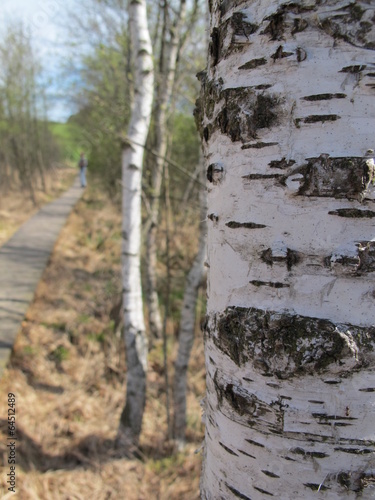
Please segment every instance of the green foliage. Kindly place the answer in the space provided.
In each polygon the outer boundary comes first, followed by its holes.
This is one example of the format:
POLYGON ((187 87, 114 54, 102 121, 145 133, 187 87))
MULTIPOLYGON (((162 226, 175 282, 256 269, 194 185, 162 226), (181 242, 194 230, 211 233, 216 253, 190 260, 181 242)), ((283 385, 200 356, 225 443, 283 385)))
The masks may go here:
POLYGON ((66 123, 50 122, 48 126, 58 145, 61 157, 67 162, 72 163, 76 166, 78 161, 79 155, 81 151, 81 147, 83 135, 81 128, 77 124, 70 122, 66 123))

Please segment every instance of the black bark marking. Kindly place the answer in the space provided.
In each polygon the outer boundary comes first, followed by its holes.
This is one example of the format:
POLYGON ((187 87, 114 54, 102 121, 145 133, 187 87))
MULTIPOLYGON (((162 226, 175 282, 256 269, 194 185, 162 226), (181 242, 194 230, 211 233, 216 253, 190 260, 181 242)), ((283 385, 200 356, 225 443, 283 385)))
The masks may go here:
POLYGON ((246 377, 243 377, 243 381, 244 380, 251 383, 252 382, 253 382, 255 381, 251 379, 246 377))
POLYGON ((209 214, 208 216, 208 220, 209 219, 213 222, 218 222, 219 218, 217 214, 211 213, 213 214, 209 214))
POLYGON ((285 30, 284 15, 280 8, 278 12, 266 18, 266 20, 269 20, 269 24, 261 34, 269 34, 272 40, 282 40, 283 36, 285 30))
MULTIPOLYGON (((308 317, 286 313, 268 311, 252 308, 230 307, 224 313, 216 315, 216 334, 207 333, 219 349, 231 358, 234 363, 240 366, 248 362, 252 363, 254 369, 266 372, 267 376, 275 376, 281 379, 292 378, 295 374, 308 373, 323 373, 330 364, 336 364, 336 370, 343 374, 353 370, 353 361, 360 367, 366 353, 374 350, 375 344, 375 327, 366 328, 353 325, 339 325, 324 319, 308 317), (350 360, 350 368, 346 366, 345 360, 350 360), (282 365, 280 359, 285 359, 282 365), (277 359, 274 358, 277 351, 277 359)), ((341 378, 323 380, 328 384, 341 384, 341 378)))
POLYGON ((211 41, 209 45, 209 52, 211 57, 212 65, 216 66, 219 60, 220 53, 220 47, 219 32, 218 28, 214 27, 211 33, 211 41))
POLYGON ((355 74, 357 74, 365 70, 367 66, 365 65, 353 65, 345 67, 339 72, 341 72, 355 74))
POLYGON ((236 457, 240 456, 232 450, 226 446, 221 442, 219 442, 219 445, 226 451, 231 455, 238 456, 236 457))
POLYGON ((215 185, 219 184, 222 179, 223 175, 223 170, 224 172, 223 166, 218 163, 212 163, 214 164, 210 164, 207 170, 207 180, 215 185))
POLYGON ((291 271, 292 267, 300 262, 301 256, 299 253, 288 248, 286 256, 277 256, 279 255, 274 256, 270 247, 262 252, 260 257, 262 261, 271 266, 276 262, 280 262, 284 261, 286 262, 288 271, 291 271))
POLYGON ((360 242, 358 249, 359 264, 357 268, 357 274, 361 274, 364 272, 371 272, 375 271, 375 242, 372 241, 368 242, 360 242))
POLYGON ((344 208, 328 212, 329 215, 335 215, 340 217, 349 218, 374 218, 375 216, 375 212, 370 210, 364 210, 352 208, 344 208))
POLYGON ((324 403, 324 401, 314 400, 308 400, 309 403, 323 405, 324 403))
POLYGON ((364 448, 366 449, 350 448, 338 447, 333 449, 336 451, 339 451, 350 454, 360 455, 364 455, 372 453, 374 453, 374 450, 372 449, 364 448))
POLYGON ((320 459, 329 457, 329 455, 325 453, 321 452, 307 451, 299 447, 298 447, 291 450, 290 451, 291 453, 303 456, 305 458, 318 458, 320 459))
POLYGON ((238 451, 242 454, 251 458, 256 459, 256 457, 240 449, 238 451))
POLYGON ((261 472, 267 476, 273 478, 280 478, 280 476, 276 474, 266 470, 262 470, 261 472))
POLYGON ((292 166, 296 163, 294 160, 289 160, 288 162, 284 156, 281 160, 275 160, 270 162, 269 165, 270 168, 282 169, 286 169, 292 166))
POLYGON ((254 486, 254 489, 264 494, 265 495, 270 496, 274 496, 273 494, 261 488, 254 486))
POLYGON ((231 222, 226 223, 226 226, 232 229, 242 228, 253 229, 261 229, 266 227, 268 227, 262 224, 259 224, 251 222, 246 222, 242 223, 234 221, 229 221, 231 222))
POLYGON ((251 70, 256 68, 267 64, 267 60, 264 58, 257 58, 259 59, 254 59, 246 63, 238 68, 240 70, 251 70))
POLYGON ((293 56, 293 52, 284 52, 283 47, 281 44, 276 51, 271 57, 272 58, 274 62, 279 59, 290 57, 292 54, 293 56))
POLYGON ((265 286, 277 289, 284 288, 289 288, 290 286, 291 285, 279 282, 274 282, 257 280, 253 280, 249 282, 251 284, 258 287, 263 286, 265 286))
POLYGON ((375 388, 362 388, 364 389, 359 389, 360 392, 368 392, 370 393, 375 392, 375 388))
POLYGON ((254 144, 247 144, 242 146, 241 148, 242 150, 249 149, 260 149, 277 145, 279 144, 276 142, 266 143, 262 142, 258 142, 254 144))
POLYGON ((296 18, 298 19, 294 19, 294 25, 291 33, 293 35, 300 32, 304 31, 308 26, 308 24, 306 20, 301 18, 296 18))
POLYGON ((294 175, 299 173, 304 176, 297 194, 305 196, 322 197, 331 197, 339 199, 343 198, 352 199, 358 199, 362 197, 362 193, 364 189, 363 180, 363 159, 358 157, 332 158, 323 153, 319 158, 309 158, 307 164, 300 167, 293 171, 290 175, 294 175))
POLYGON ((298 62, 302 62, 307 59, 307 54, 305 50, 300 47, 298 47, 297 50, 297 60, 298 62))
POLYGON ((264 448, 266 447, 262 444, 257 442, 250 439, 245 439, 246 443, 247 441, 248 443, 258 447, 264 448))
POLYGON ((232 384, 228 384, 225 388, 220 387, 220 396, 225 398, 229 403, 232 408, 240 415, 252 415, 257 408, 256 397, 248 393, 244 390, 236 387, 232 384))
POLYGON ((324 94, 319 94, 307 96, 300 98, 307 101, 319 101, 324 100, 339 99, 343 99, 347 97, 347 95, 342 93, 331 94, 329 93, 322 93, 324 94))
POLYGON ((330 489, 322 484, 310 483, 304 483, 304 486, 311 489, 311 490, 316 491, 325 491, 329 489, 330 489))
POLYGON ((242 176, 243 179, 252 180, 257 180, 272 179, 276 179, 281 178, 284 176, 281 174, 249 174, 242 176))
POLYGON ((328 385, 338 385, 342 383, 342 381, 340 380, 324 380, 323 382, 328 385))
POLYGON ((335 121, 341 118, 337 115, 331 115, 333 114, 329 115, 311 115, 304 118, 298 118, 295 120, 296 126, 299 126, 300 122, 309 124, 318 123, 324 123, 328 121, 335 121))
POLYGON ((238 490, 231 486, 227 483, 225 483, 227 488, 238 498, 242 499, 243 500, 251 500, 251 498, 238 491, 238 490))

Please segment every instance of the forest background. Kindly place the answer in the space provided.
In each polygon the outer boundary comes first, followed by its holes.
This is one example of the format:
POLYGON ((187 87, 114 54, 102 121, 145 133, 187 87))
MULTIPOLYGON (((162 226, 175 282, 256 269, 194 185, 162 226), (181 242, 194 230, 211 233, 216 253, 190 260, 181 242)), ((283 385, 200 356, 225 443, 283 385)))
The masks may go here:
MULTIPOLYGON (((204 316, 205 294, 203 286, 196 287, 193 355, 188 382, 187 428, 177 437, 174 420, 172 385, 181 329, 180 320, 187 277, 196 257, 202 218, 200 146, 192 114, 199 87, 195 75, 204 65, 206 46, 205 13, 199 2, 164 2, 150 4, 148 13, 154 52, 155 73, 154 112, 146 148, 142 199, 144 234, 151 225, 156 226, 156 286, 163 329, 149 333, 149 364, 147 402, 142 434, 136 456, 125 457, 113 444, 124 399, 126 371, 122 334, 121 295, 121 153, 134 90, 128 30, 127 1, 89 0, 79 6, 57 2, 40 2, 38 11, 57 19, 67 36, 56 41, 61 63, 43 69, 43 57, 33 39, 38 18, 34 17, 34 30, 24 23, 16 22, 5 26, 0 44, 0 163, 1 195, 0 243, 6 241, 24 219, 68 186, 76 175, 79 152, 84 149, 89 159, 89 187, 72 214, 55 250, 17 340, 10 364, 0 383, 0 393, 17 392, 19 417, 18 498, 164 498, 198 498, 200 465, 199 447, 203 438, 199 401, 204 395, 204 364, 200 324, 204 316), (166 63, 176 38, 175 71, 170 99, 163 104, 166 145, 163 155, 164 179, 157 194, 154 185, 160 113, 160 97, 168 70, 166 63), (55 97, 74 111, 64 123, 49 119, 55 97), (158 207, 156 220, 152 210, 156 198, 158 207)), ((1 475, 0 492, 6 494, 5 475, 1 475)), ((2 461, 5 466, 6 450, 1 447, 2 461)), ((4 415, 0 431, 6 432, 4 415)))

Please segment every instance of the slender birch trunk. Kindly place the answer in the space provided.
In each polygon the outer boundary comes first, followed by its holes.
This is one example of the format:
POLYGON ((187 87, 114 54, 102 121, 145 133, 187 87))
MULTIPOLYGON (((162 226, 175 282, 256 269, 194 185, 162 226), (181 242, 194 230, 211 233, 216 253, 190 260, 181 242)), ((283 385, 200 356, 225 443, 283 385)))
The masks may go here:
MULTIPOLYGON (((174 437, 179 448, 183 448, 185 444, 186 420, 187 372, 192 346, 193 346, 196 321, 196 308, 199 288, 202 283, 204 275, 204 263, 206 259, 207 227, 207 201, 206 190, 200 188, 200 221, 198 251, 188 275, 185 289, 180 323, 178 352, 175 365, 174 388, 174 437)), ((201 164, 201 173, 200 178, 203 184, 204 178, 202 161, 201 164)))
POLYGON ((146 242, 146 266, 147 288, 147 299, 150 331, 153 337, 160 337, 162 328, 157 289, 157 277, 156 273, 157 263, 157 244, 156 240, 159 214, 161 188, 163 175, 164 159, 167 153, 168 141, 167 127, 168 109, 175 80, 181 31, 186 15, 186 0, 181 0, 174 26, 169 26, 168 18, 169 2, 165 0, 163 7, 163 22, 162 45, 160 60, 159 80, 156 93, 155 126, 156 143, 153 149, 156 153, 152 181, 152 196, 150 216, 146 242))
POLYGON ((142 425, 142 420, 145 404, 147 361, 147 340, 144 321, 140 267, 141 235, 141 185, 144 148, 148 132, 152 107, 153 91, 153 72, 152 49, 147 22, 146 0, 131 0, 130 5, 130 17, 131 37, 135 74, 135 85, 134 100, 128 132, 128 143, 124 146, 122 158, 123 192, 123 236, 122 255, 124 320, 127 372, 127 387, 125 408, 122 413, 117 438, 118 445, 122 447, 137 445, 142 425))
POLYGON ((337 499, 374 498, 375 462, 375 375, 375 332, 374 281, 375 275, 373 153, 363 154, 374 146, 375 4, 334 0, 327 2, 302 1, 289 3, 275 0, 211 1, 211 38, 207 73, 201 74, 202 94, 197 113, 207 161, 209 230, 208 235, 208 312, 205 336, 207 373, 206 440, 201 492, 204 499, 337 499))

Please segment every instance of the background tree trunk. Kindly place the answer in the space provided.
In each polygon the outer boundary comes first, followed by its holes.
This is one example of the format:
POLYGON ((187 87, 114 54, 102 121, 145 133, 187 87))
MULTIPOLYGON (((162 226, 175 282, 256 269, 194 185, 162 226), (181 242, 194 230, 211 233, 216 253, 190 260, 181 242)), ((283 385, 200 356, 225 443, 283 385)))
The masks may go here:
POLYGON ((206 336, 207 390, 206 413, 206 443, 201 496, 206 499, 227 498, 257 499, 270 498, 374 498, 374 364, 375 322, 374 291, 375 247, 373 241, 373 194, 364 186, 374 175, 362 155, 373 145, 375 120, 374 101, 374 5, 334 1, 320 4, 307 0, 291 4, 261 0, 229 1, 211 3, 211 39, 208 71, 202 75, 202 98, 196 114, 205 147, 209 193, 209 248, 208 312, 206 336))
POLYGON ((164 162, 167 153, 168 141, 168 110, 175 80, 178 58, 178 51, 183 24, 186 16, 186 0, 181 0, 179 6, 174 23, 170 22, 170 6, 168 1, 164 0, 163 9, 163 24, 161 46, 161 51, 159 59, 159 67, 158 82, 156 92, 156 103, 154 116, 155 124, 155 140, 153 161, 154 161, 152 176, 151 199, 151 208, 147 231, 146 246, 146 262, 147 296, 149 326, 151 335, 156 338, 161 336, 162 324, 159 308, 159 303, 157 289, 157 243, 156 239, 158 225, 160 201, 164 162))
POLYGON ((130 5, 130 18, 131 36, 135 73, 135 91, 134 100, 128 132, 128 144, 124 147, 122 160, 123 182, 123 296, 125 340, 126 350, 127 372, 127 382, 126 403, 121 417, 117 439, 119 446, 137 445, 141 430, 143 413, 145 404, 147 361, 147 340, 144 321, 140 268, 141 222, 141 188, 144 145, 147 137, 151 114, 153 93, 153 72, 152 49, 147 22, 146 0, 131 0, 130 5))
MULTIPOLYGON (((206 259, 207 227, 207 195, 205 190, 200 188, 200 226, 198 247, 198 251, 187 277, 181 314, 179 334, 178 352, 175 365, 174 386, 174 438, 181 449, 185 444, 186 419, 187 372, 192 346, 193 346, 196 321, 196 310, 199 288, 202 283, 204 275, 204 263, 206 259)), ((204 181, 203 168, 203 160, 200 163, 200 177, 202 185, 204 181)))

